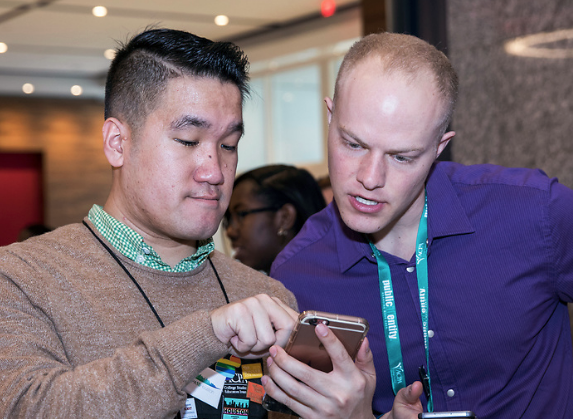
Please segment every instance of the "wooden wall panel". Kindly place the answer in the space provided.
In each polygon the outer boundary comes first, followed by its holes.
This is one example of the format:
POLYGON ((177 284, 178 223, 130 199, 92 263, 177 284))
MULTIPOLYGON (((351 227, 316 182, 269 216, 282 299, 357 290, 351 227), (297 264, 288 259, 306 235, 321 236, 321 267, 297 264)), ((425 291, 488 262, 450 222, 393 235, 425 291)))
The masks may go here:
MULTIPOLYGON (((103 121, 103 103, 98 101, 71 99, 4 98, 0 99, 0 152, 42 152, 44 156, 44 183, 45 221, 48 225, 56 227, 73 222, 81 221, 93 204, 104 204, 111 185, 111 169, 103 153, 101 128, 103 121)), ((10 205, 8 200, 2 205, 10 205)))

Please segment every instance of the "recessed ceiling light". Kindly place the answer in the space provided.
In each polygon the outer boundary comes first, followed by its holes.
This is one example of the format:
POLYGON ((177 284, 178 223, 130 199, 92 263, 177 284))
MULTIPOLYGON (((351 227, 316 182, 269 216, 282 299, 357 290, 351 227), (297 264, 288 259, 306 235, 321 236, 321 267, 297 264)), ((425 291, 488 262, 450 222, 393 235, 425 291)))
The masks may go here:
POLYGON ((106 49, 104 52, 104 57, 110 60, 113 60, 116 54, 116 51, 113 49, 106 49))
POLYGON ((30 83, 25 83, 22 87, 23 92, 26 94, 30 94, 34 92, 34 85, 30 83))
POLYGON ((72 86, 70 90, 71 90, 72 95, 76 96, 80 96, 83 92, 83 91, 82 87, 78 85, 73 85, 75 86, 72 86))
POLYGON ((7 51, 8 47, 6 43, 0 42, 0 53, 5 53, 7 51))
POLYGON ((216 25, 221 26, 226 26, 229 22, 229 18, 225 15, 219 15, 215 17, 214 21, 216 25))
POLYGON ((92 9, 92 14, 97 17, 102 17, 106 16, 108 12, 106 7, 102 6, 97 6, 92 9))
POLYGON ((550 32, 546 32, 538 33, 516 38, 505 43, 504 48, 507 53, 513 55, 540 58, 569 58, 573 57, 573 48, 568 48, 546 47, 542 45, 546 44, 555 43, 559 41, 573 40, 573 29, 566 29, 550 32))

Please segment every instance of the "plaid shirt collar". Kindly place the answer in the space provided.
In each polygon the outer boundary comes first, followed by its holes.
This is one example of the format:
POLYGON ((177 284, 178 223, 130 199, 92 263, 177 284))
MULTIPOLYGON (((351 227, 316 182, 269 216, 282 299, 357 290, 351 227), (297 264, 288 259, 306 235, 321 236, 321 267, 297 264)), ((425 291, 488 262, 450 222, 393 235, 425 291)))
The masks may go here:
POLYGON ((196 253, 182 260, 173 268, 162 261, 159 255, 155 252, 151 246, 145 243, 142 236, 104 211, 102 207, 98 205, 93 205, 88 214, 88 218, 95 226, 105 239, 124 256, 144 266, 166 272, 189 272, 201 265, 207 258, 214 249, 214 243, 212 238, 198 242, 198 248, 196 253))

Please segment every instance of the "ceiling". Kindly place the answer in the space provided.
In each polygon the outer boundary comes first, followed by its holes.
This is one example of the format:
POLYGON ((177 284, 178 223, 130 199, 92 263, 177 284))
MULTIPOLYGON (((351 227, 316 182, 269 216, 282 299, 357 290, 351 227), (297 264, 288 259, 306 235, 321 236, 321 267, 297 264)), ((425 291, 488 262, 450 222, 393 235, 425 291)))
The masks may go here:
MULTIPOLYGON (((71 96, 70 87, 75 84, 82 86, 84 97, 102 98, 103 94, 102 82, 110 62, 103 56, 105 50, 115 48, 118 41, 123 41, 151 25, 185 30, 215 40, 232 40, 238 42, 284 27, 320 18, 321 0, 146 0, 52 0, 0 1, 0 41, 8 46, 7 52, 0 54, 0 95, 24 95, 22 88, 23 83, 33 83, 35 96, 71 96), (104 6, 109 10, 106 17, 96 17, 91 13, 94 6, 104 6), (227 26, 214 25, 214 17, 221 14, 227 15, 230 19, 227 26)), ((355 0, 336 0, 338 11, 357 6, 359 2, 355 0)))

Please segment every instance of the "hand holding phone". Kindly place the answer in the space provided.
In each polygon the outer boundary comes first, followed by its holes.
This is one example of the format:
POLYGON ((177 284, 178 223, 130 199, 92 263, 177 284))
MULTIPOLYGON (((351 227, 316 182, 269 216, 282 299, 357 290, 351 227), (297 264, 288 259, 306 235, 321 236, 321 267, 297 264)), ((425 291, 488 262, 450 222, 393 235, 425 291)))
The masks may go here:
MULTIPOLYGON (((369 329, 368 320, 358 317, 315 311, 305 311, 300 314, 296 325, 285 348, 286 353, 315 369, 328 373, 333 369, 332 362, 326 350, 316 335, 314 328, 319 324, 325 324, 341 342, 353 361, 369 329)), ((266 395, 263 401, 263 406, 267 410, 293 414, 288 408, 266 395)))

